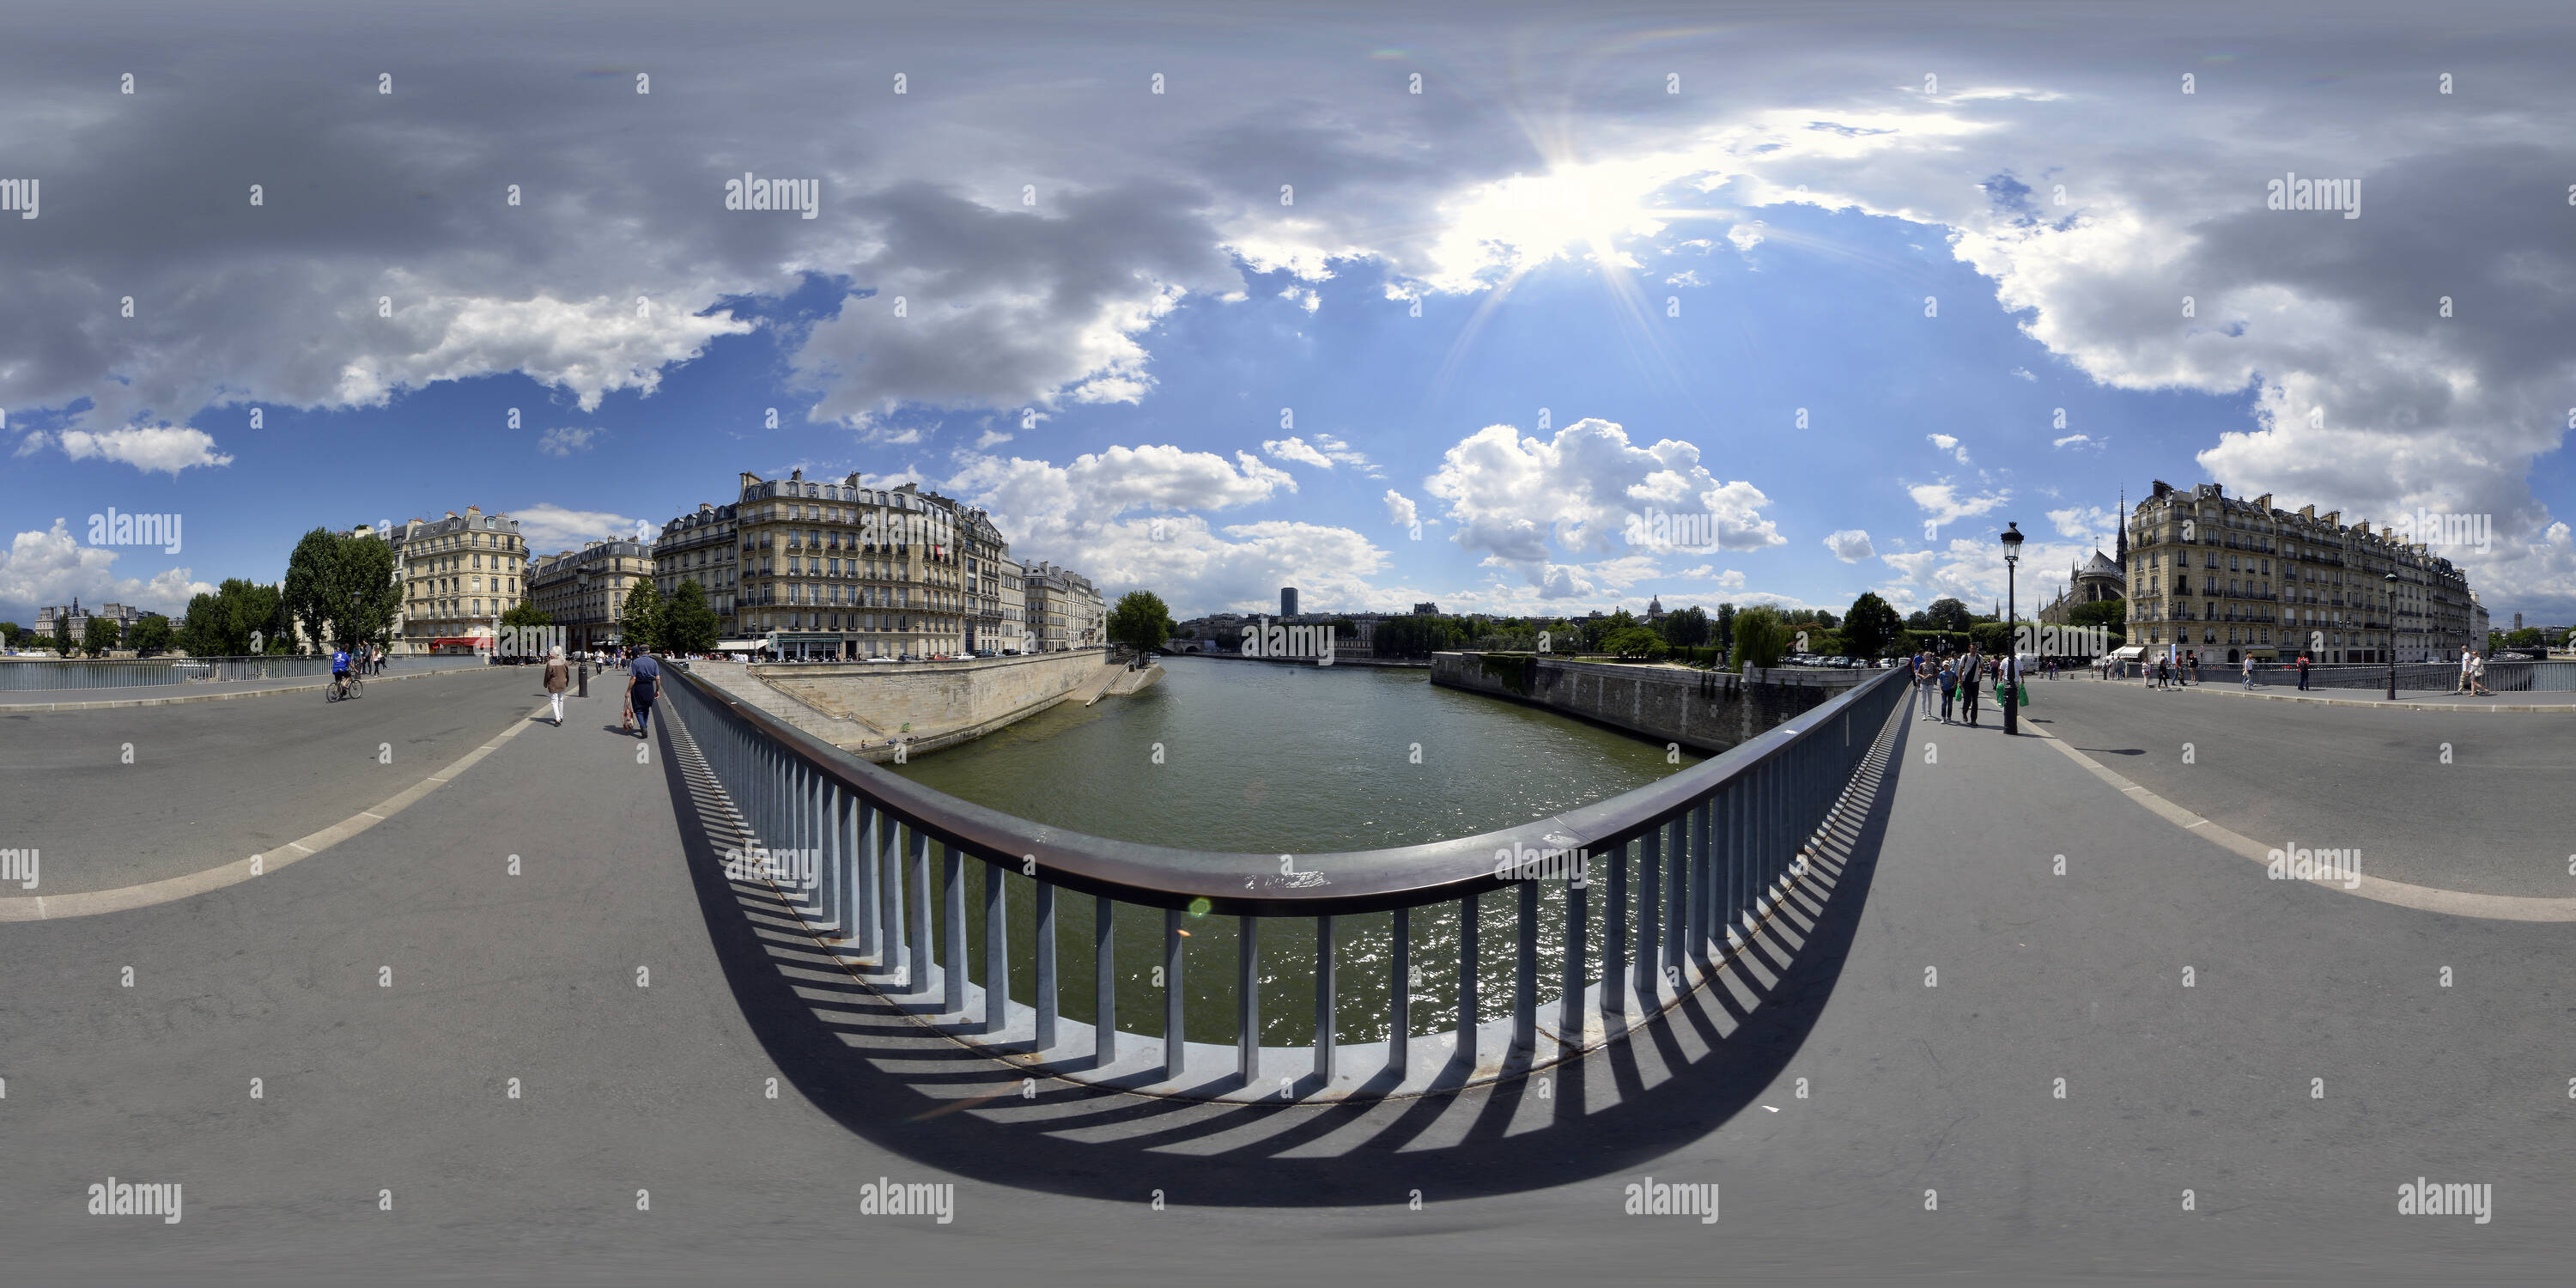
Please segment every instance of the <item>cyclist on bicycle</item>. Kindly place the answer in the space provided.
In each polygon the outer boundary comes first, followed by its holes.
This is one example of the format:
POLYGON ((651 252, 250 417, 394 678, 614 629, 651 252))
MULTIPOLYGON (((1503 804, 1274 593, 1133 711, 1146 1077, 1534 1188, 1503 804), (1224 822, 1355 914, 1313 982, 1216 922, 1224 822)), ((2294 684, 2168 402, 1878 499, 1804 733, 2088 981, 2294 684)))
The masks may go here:
POLYGON ((351 659, 350 654, 344 649, 334 651, 331 662, 333 683, 344 689, 350 677, 351 659))

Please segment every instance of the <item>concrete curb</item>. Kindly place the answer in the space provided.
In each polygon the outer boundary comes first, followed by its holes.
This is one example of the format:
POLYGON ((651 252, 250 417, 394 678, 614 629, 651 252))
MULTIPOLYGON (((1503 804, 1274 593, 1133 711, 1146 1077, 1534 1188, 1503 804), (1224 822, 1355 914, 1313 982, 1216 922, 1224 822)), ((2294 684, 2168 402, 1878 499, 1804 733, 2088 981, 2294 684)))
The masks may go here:
MULTIPOLYGON (((327 688, 329 681, 316 683, 162 698, 51 703, 0 703, 0 715, 164 706, 256 698, 283 694, 312 692, 327 688)), ((464 673, 477 669, 471 666, 373 677, 377 683, 464 673)))
MULTIPOLYGON (((2443 890, 2364 875, 2348 886, 2330 877, 2311 879, 2307 883, 2380 902, 2426 911, 2497 920, 2532 922, 2576 922, 2576 899, 2495 895, 2443 890)), ((2135 802, 2186 831, 2256 864, 2269 866, 2271 848, 2195 814, 2120 775, 2045 730, 2030 725, 2029 731, 2135 802)))
POLYGON ((101 914, 167 903, 245 881, 319 853, 382 822, 405 809, 489 755, 532 723, 536 713, 550 712, 550 706, 541 706, 506 730, 399 793, 344 820, 262 854, 201 871, 133 886, 53 896, 23 896, 0 898, 0 923, 58 919, 101 914))

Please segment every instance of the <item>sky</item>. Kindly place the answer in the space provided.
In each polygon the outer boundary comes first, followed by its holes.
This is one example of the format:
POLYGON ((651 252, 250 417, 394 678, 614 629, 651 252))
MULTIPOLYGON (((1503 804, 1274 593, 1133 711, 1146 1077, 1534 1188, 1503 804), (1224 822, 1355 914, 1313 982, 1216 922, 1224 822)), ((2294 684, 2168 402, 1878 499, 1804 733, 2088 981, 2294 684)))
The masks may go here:
POLYGON ((733 500, 740 471, 917 482, 992 511, 1016 555, 1162 596, 1176 616, 1269 609, 1294 584, 1306 609, 1568 614, 1724 602, 1841 608, 1868 590, 1909 611, 1946 594, 1984 609, 2008 590, 1996 534, 2019 524, 2022 602, 2054 591, 2158 478, 2381 522, 2416 512, 2486 516, 2492 541, 2444 547, 2498 620, 2576 621, 2576 479, 2558 449, 2576 416, 2576 100, 2558 64, 2576 15, 2547 6, 1643 5, 734 5, 448 5, 369 15, 303 4, 16 6, 0 63, 0 201, 34 183, 0 232, 0 619, 77 597, 171 611, 227 576, 274 580, 302 533, 482 508, 514 515, 540 554, 733 500), (178 515, 181 548, 91 544, 92 515, 178 515), (796 180, 794 209, 728 209, 727 182, 796 180), (2298 180, 2330 180, 2347 209, 2295 209, 2298 180), (1634 524, 1679 517, 1682 544, 1634 524))

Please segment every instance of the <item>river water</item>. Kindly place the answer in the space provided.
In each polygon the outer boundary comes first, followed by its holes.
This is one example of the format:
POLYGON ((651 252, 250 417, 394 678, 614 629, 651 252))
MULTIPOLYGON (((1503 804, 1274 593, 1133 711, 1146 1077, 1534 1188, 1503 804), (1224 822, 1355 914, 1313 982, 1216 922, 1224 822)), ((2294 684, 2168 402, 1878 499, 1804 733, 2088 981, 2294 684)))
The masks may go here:
MULTIPOLYGON (((1294 666, 1238 660, 1171 658, 1163 680, 1141 694, 1055 708, 990 735, 894 769, 930 787, 1031 820, 1103 837, 1199 849, 1296 854, 1386 847, 1474 834, 1537 819, 1634 789, 1700 761, 1694 755, 1514 702, 1430 685, 1425 669, 1294 666)), ((1316 949, 1313 919, 1269 919, 1261 925, 1263 1043, 1276 1046, 1311 1043, 1316 949)), ((1337 918, 1336 1032, 1346 1043, 1384 1039, 1392 914, 1337 918)), ((1235 1038, 1236 922, 1231 916, 1193 918, 1183 972, 1190 1040, 1226 1043, 1235 1038)), ((1123 904, 1116 910, 1119 1028, 1151 1036, 1161 1035, 1160 911, 1123 904)), ((1457 903, 1413 911, 1414 1032, 1435 1033, 1455 1026, 1457 903)), ((1518 899, 1507 891, 1480 899, 1480 1012, 1488 1019, 1509 1013, 1518 899)), ((1092 898, 1065 898, 1057 937, 1063 1014, 1092 1022, 1092 898)), ((972 978, 983 979, 982 864, 967 865, 972 978)), ((1014 873, 1005 885, 1019 958, 1025 959, 1033 886, 1014 873)), ((1550 950, 1563 937, 1563 883, 1543 885, 1543 939, 1550 950)), ((1594 873, 1590 941, 1597 961, 1606 874, 1594 873)), ((1034 994, 1034 965, 1013 960, 1013 996, 1025 1005, 1034 994)))

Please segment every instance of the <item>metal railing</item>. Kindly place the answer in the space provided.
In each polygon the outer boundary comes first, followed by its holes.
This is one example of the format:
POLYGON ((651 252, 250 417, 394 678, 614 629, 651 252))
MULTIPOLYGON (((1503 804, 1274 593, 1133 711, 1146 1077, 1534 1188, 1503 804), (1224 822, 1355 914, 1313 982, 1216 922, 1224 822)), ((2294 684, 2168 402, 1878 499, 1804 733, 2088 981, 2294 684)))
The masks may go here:
POLYGON ((1258 987, 1265 922, 1312 927, 1315 1024, 1305 1095, 1394 1094, 1503 1078, 1600 1045, 1649 1019, 1699 985, 1772 914, 1859 779, 1893 714, 1914 692, 1892 669, 1718 757, 1636 790, 1536 822, 1470 837, 1380 850, 1291 856, 1183 850, 1073 834, 954 798, 849 756, 687 675, 665 671, 675 727, 740 816, 746 842, 820 857, 805 909, 808 926, 874 988, 964 1041, 988 1045, 1056 1075, 1187 1096, 1250 1096, 1266 1061, 1296 1060, 1300 1048, 1262 1047, 1258 987), (1392 912, 1384 1043, 1353 1044, 1346 1061, 1336 1034, 1337 918, 1392 912), (1187 1041, 1184 984, 1191 927, 1212 916, 1236 919, 1237 1015, 1231 1048, 1187 1041), (1158 1039, 1120 1032, 1114 939, 1124 910, 1161 915, 1159 1065, 1141 1059, 1158 1039), (1413 913, 1455 906, 1459 946, 1454 993, 1435 1001, 1456 1022, 1418 1033, 1413 913), (1480 1014, 1479 900, 1507 890, 1518 901, 1509 1015, 1488 1022, 1480 1014), (1068 895, 1092 899, 1093 1025, 1076 1024, 1062 1014, 1058 917, 1068 895), (969 884, 980 888, 983 958, 980 989, 969 979, 969 884), (1025 881, 1035 917, 1012 919, 1006 890, 1025 881), (1562 915, 1562 936, 1542 944, 1541 899, 1562 915), (1034 963, 1014 997, 1012 961, 1034 963))
MULTIPOLYGON (((0 692, 143 687, 178 684, 311 678, 330 674, 330 657, 271 655, 201 658, 164 656, 146 659, 49 660, 25 658, 0 658, 0 692)), ((387 658, 387 673, 486 666, 489 662, 481 656, 387 658)))

